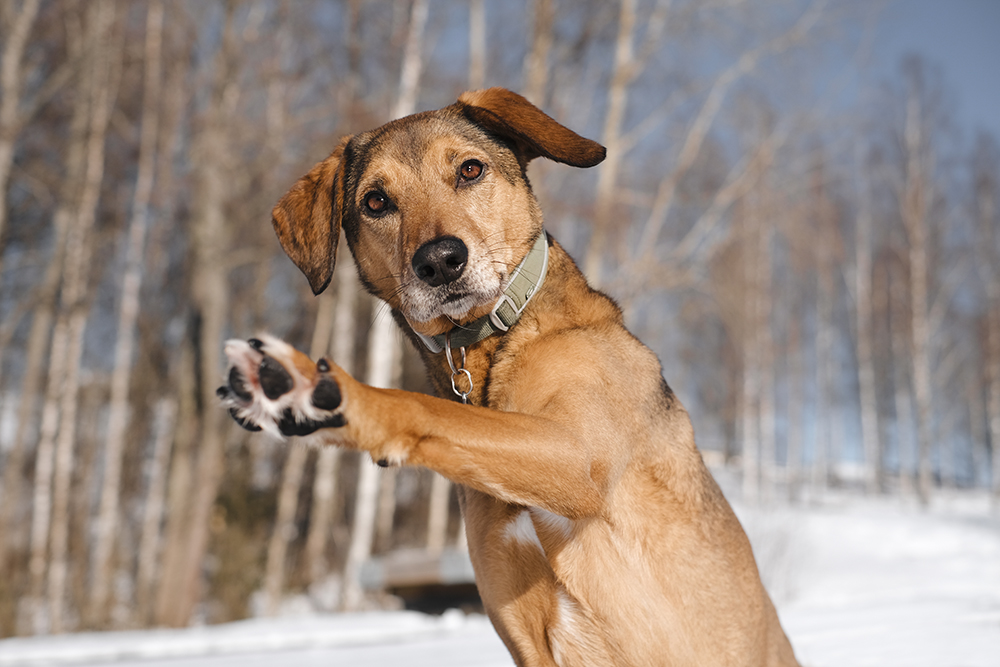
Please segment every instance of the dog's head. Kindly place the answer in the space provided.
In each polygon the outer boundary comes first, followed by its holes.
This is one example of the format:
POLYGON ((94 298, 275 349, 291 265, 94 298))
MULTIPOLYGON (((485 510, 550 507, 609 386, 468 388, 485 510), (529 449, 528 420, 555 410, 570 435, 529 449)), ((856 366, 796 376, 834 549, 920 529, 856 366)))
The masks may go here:
POLYGON ((320 293, 331 281, 340 231, 342 227, 367 288, 401 312, 420 334, 434 335, 489 312, 501 294, 509 277, 542 230, 541 214, 525 175, 528 162, 539 156, 578 167, 591 167, 604 160, 605 148, 560 125, 521 96, 501 88, 464 93, 456 103, 444 109, 412 115, 362 134, 344 138, 332 154, 299 180, 272 210, 273 224, 283 248, 308 279, 314 293, 320 293))

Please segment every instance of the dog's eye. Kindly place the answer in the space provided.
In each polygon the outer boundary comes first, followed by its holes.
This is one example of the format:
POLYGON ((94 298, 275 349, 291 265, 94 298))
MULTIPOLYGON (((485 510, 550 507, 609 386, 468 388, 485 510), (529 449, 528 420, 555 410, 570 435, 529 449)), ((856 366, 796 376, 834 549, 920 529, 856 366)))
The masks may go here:
POLYGON ((468 182, 476 180, 483 172, 484 168, 484 164, 477 160, 472 159, 463 162, 460 168, 460 176, 463 181, 468 182))
POLYGON ((365 206, 369 213, 377 215, 381 214, 387 211, 389 207, 389 199, 385 194, 379 191, 372 191, 365 195, 363 200, 365 206))

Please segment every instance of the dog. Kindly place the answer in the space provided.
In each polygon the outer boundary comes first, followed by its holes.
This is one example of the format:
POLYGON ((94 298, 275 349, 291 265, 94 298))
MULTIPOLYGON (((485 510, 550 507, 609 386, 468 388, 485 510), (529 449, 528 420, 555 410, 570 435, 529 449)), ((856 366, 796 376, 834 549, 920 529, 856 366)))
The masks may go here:
POLYGON ((496 88, 463 93, 453 106, 409 116, 342 140, 331 154, 300 179, 273 209, 273 225, 284 249, 318 295, 330 282, 342 228, 364 287, 388 305, 396 322, 419 350, 438 396, 366 386, 326 359, 316 361, 269 335, 227 343, 229 382, 219 390, 233 417, 245 428, 289 436, 316 434, 325 444, 366 451, 381 466, 424 466, 457 483, 471 558, 485 611, 519 666, 630 665, 797 665, 793 651, 761 582, 749 541, 695 446, 690 417, 664 379, 658 358, 626 329, 621 310, 608 296, 591 288, 569 255, 543 228, 542 213, 525 174, 529 161, 541 157, 580 168, 603 161, 606 149, 563 126, 514 92, 496 88))

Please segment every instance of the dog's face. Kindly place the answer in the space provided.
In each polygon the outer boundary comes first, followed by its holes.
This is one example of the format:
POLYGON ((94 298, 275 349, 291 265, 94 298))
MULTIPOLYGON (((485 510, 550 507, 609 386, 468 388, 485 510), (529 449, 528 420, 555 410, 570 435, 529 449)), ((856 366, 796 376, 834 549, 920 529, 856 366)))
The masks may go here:
POLYGON ((502 293, 508 278, 542 230, 541 214, 524 174, 527 163, 537 155, 578 166, 591 166, 603 160, 604 148, 564 128, 522 98, 501 88, 464 94, 456 104, 440 110, 406 117, 365 133, 344 139, 331 156, 316 166, 291 189, 273 210, 273 223, 284 248, 308 278, 315 293, 321 292, 331 279, 340 226, 344 230, 362 278, 368 289, 402 313, 417 332, 432 336, 488 313, 502 293))

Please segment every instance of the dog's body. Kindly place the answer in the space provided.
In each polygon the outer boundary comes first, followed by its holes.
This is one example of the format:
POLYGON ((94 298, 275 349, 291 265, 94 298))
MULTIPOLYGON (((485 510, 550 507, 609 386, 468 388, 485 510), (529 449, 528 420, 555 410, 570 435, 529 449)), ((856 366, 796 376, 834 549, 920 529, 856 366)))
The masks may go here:
POLYGON ((591 288, 562 247, 546 236, 547 272, 514 326, 461 347, 436 354, 418 337, 445 334, 488 316, 542 231, 541 213, 524 174, 527 162, 538 155, 577 166, 591 166, 603 160, 603 148, 563 128, 520 97, 499 89, 464 94, 452 107, 409 117, 347 140, 297 184, 274 209, 274 224, 283 245, 318 293, 329 282, 341 223, 366 287, 389 304, 397 321, 419 348, 440 398, 364 385, 324 360, 317 363, 271 337, 226 346, 234 367, 224 394, 242 425, 297 435, 319 431, 327 443, 368 451, 381 464, 424 465, 458 483, 472 562, 486 611, 518 665, 796 665, 795 658, 761 582, 748 541, 696 448, 688 415, 664 381, 657 358, 625 329, 620 310, 609 298, 591 288), (472 405, 450 401, 455 380, 472 405))

